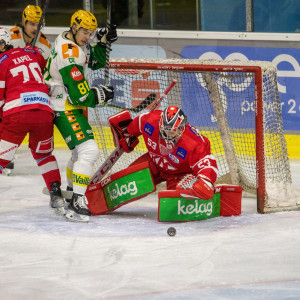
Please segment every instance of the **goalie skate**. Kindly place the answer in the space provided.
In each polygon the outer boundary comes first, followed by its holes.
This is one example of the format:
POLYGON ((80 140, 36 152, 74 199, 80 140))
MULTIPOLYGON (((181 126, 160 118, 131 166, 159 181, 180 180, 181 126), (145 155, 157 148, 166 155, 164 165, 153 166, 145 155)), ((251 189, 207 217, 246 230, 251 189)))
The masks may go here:
POLYGON ((88 202, 85 196, 74 193, 70 203, 68 207, 68 212, 66 213, 66 217, 69 221, 78 222, 88 222, 91 215, 91 213, 87 207, 88 202))

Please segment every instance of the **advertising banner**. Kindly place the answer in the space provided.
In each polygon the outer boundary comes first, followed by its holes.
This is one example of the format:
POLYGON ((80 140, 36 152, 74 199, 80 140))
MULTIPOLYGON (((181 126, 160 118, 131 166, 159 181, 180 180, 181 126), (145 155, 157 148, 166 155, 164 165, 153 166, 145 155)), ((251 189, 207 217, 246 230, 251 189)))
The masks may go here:
MULTIPOLYGON (((182 49, 181 56, 182 58, 193 59, 201 59, 205 60, 210 59, 244 61, 250 60, 269 61, 273 63, 277 68, 279 96, 281 102, 283 118, 283 126, 284 130, 300 130, 300 95, 299 91, 300 79, 300 68, 299 64, 300 60, 300 49, 296 48, 278 48, 256 47, 239 47, 217 46, 187 46, 182 49)), ((249 101, 244 101, 240 106, 240 114, 247 117, 250 120, 254 120, 255 108, 253 101, 255 99, 249 99, 249 101)), ((223 92, 227 95, 229 91, 230 87, 223 85, 223 92)), ((227 103, 227 114, 231 114, 230 103, 227 103)), ((185 95, 188 93, 183 90, 182 93, 182 98, 185 102, 185 95)), ((247 122, 248 126, 254 128, 254 121, 250 123, 247 122)), ((248 89, 253 89, 253 83, 245 87, 248 89)), ((213 122, 206 125, 210 126, 214 126, 213 122)), ((200 85, 196 79, 194 83, 200 85)), ((192 121, 194 116, 190 116, 192 121)), ((197 95, 195 95, 195 99, 197 99, 197 95)))

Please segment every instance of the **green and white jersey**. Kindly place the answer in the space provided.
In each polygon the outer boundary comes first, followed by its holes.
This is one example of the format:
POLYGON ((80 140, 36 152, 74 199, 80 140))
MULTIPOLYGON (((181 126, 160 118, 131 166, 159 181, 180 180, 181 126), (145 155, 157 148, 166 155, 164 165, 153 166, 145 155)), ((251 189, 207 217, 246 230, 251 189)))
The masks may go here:
POLYGON ((75 109, 85 109, 86 106, 91 107, 95 107, 95 94, 90 88, 85 78, 88 71, 101 68, 105 65, 106 51, 98 45, 94 46, 87 44, 83 46, 79 46, 67 38, 68 30, 59 35, 56 39, 45 69, 44 78, 49 88, 49 92, 51 99, 52 106, 54 111, 67 111, 75 109))

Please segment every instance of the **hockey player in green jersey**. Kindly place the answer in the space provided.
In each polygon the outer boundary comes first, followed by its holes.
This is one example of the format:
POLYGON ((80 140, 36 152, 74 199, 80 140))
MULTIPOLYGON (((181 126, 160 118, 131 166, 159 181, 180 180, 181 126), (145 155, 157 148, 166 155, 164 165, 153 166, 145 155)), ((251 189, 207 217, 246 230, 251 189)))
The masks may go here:
POLYGON ((114 94, 114 90, 112 86, 107 86, 99 85, 90 87, 86 80, 87 71, 101 68, 105 65, 106 53, 105 45, 106 41, 113 42, 117 40, 116 26, 111 26, 111 30, 103 29, 97 31, 97 21, 94 15, 88 11, 78 10, 72 16, 69 31, 65 31, 56 38, 54 47, 48 60, 44 76, 45 80, 49 87, 51 100, 55 114, 54 123, 57 127, 65 140, 72 154, 67 167, 67 177, 68 189, 74 191, 73 196, 70 202, 66 216, 68 220, 80 222, 88 222, 91 214, 87 207, 87 201, 84 195, 91 175, 93 171, 93 166, 99 154, 99 149, 97 144, 94 139, 93 132, 84 113, 86 107, 94 107, 112 101, 114 94), (97 36, 97 43, 94 47, 89 44, 89 40, 97 36))

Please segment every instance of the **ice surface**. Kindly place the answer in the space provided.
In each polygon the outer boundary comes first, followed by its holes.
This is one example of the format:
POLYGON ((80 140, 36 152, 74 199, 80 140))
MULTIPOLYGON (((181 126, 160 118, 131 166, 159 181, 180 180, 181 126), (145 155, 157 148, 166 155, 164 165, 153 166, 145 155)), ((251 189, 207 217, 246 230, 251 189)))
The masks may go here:
MULTIPOLYGON (((197 222, 177 223, 158 223, 157 218, 157 198, 154 194, 144 199, 129 204, 108 215, 92 217, 88 224, 69 223, 62 217, 56 216, 50 209, 48 196, 41 193, 44 184, 34 160, 25 146, 18 151, 13 177, 0 176, 0 299, 129 299, 300 299, 300 212, 285 212, 263 215, 256 214, 256 203, 254 199, 243 199, 242 216, 230 217, 221 217, 197 222), (166 230, 173 225, 177 231, 176 237, 169 237, 166 230)), ((65 149, 59 149, 54 152, 61 168, 63 183, 65 187, 65 167, 70 153, 65 149)), ((295 186, 300 187, 300 161, 291 164, 295 186)))

